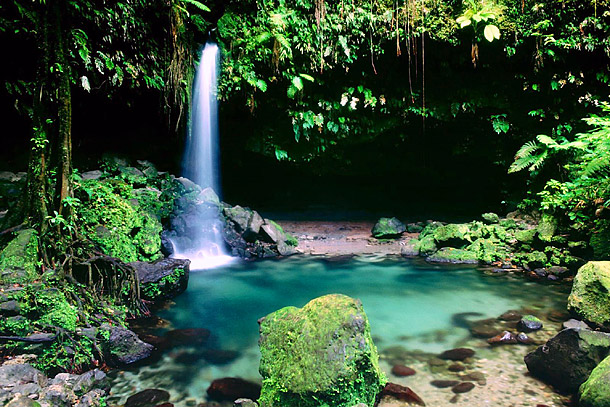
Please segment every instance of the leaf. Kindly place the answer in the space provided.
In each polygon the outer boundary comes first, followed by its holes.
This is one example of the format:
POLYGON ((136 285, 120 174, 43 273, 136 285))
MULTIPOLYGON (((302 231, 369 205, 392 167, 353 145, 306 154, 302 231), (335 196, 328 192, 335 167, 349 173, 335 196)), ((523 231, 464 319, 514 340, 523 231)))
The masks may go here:
POLYGON ((307 80, 311 82, 315 82, 315 79, 311 76, 310 75, 301 73, 302 74, 299 74, 302 78, 307 80))
POLYGON ((552 138, 546 135, 541 134, 535 137, 541 143, 547 146, 552 147, 557 147, 559 144, 552 138))
POLYGON ((484 31, 484 35, 486 39, 490 42, 491 42, 495 39, 499 39, 500 37, 500 32, 497 26, 493 25, 494 24, 490 24, 485 27, 484 31))
POLYGON ((81 80, 81 85, 85 91, 90 92, 91 88, 90 89, 90 84, 88 79, 87 76, 83 76, 79 79, 81 80))
POLYGON ((184 3, 192 5, 201 10, 206 12, 210 12, 211 10, 207 6, 200 2, 196 0, 180 0, 184 3))
POLYGON ((456 21, 459 25, 460 23, 460 27, 463 28, 470 25, 471 24, 471 20, 468 18, 464 16, 461 16, 456 19, 456 21))
POLYGON ((292 85, 299 91, 301 91, 303 88, 303 83, 302 79, 298 76, 294 76, 292 80, 292 85))
POLYGON ((295 96, 298 91, 298 90, 292 83, 287 89, 287 95, 290 99, 294 99, 295 96))
POLYGON ((267 88, 267 84, 264 80, 260 79, 259 78, 256 82, 256 87, 263 92, 266 92, 267 88))

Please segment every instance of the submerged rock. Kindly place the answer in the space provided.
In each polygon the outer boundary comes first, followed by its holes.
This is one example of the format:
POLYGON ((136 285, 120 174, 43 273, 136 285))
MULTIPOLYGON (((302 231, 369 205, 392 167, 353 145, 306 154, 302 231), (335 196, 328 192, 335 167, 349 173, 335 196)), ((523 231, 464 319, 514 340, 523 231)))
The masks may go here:
POLYGON ((610 329, 610 261, 601 261, 597 262, 590 262, 581 267, 577 272, 568 301, 568 309, 586 321, 605 328, 610 329))
MULTIPOLYGON (((408 387, 393 383, 387 383, 380 395, 381 398, 386 397, 390 397, 399 400, 407 402, 409 404, 414 404, 422 406, 426 406, 425 405, 424 401, 412 390, 408 387)), ((372 404, 364 404, 367 406, 372 406, 372 404)))
POLYGON ((518 341, 514 334, 508 331, 504 331, 503 333, 488 339, 488 343, 492 345, 511 344, 516 344, 518 341))
POLYGON ((371 233, 376 238, 394 238, 399 236, 407 230, 406 226, 399 220, 394 217, 392 218, 380 218, 374 226, 371 233))
POLYGON ((543 325, 542 321, 538 318, 532 315, 524 315, 520 320, 517 325, 518 329, 522 332, 530 332, 535 331, 541 329, 543 325))
POLYGON ((124 407, 147 407, 159 405, 169 401, 170 397, 170 393, 164 390, 160 389, 147 389, 139 392, 129 397, 126 402, 124 407))
POLYGON ((591 372, 610 352, 610 334, 600 332, 577 329, 564 329, 546 343, 524 357, 527 366, 532 375, 554 386, 561 391, 572 392, 577 391, 579 387, 588 377, 591 372))
POLYGON ((610 357, 607 357, 592 371, 588 379, 580 386, 579 393, 579 407, 610 407, 610 357))
POLYGON ((409 367, 402 365, 394 365, 391 371, 393 375, 400 377, 410 376, 416 374, 415 370, 409 367))
POLYGON ((136 271, 140 281, 140 288, 142 298, 150 301, 154 301, 173 298, 185 291, 188 285, 190 260, 186 259, 178 259, 168 258, 153 263, 139 262, 129 263, 136 271))
POLYGON ((476 386, 471 382, 462 382, 452 387, 451 391, 457 394, 465 393, 471 391, 476 386))
POLYGON ((462 361, 475 355, 475 351, 468 348, 456 348, 442 352, 439 356, 440 359, 456 361, 462 361))
POLYGON ((379 368, 377 350, 372 340, 368 320, 360 302, 343 295, 333 294, 314 299, 302 308, 285 307, 261 319, 259 344, 261 352, 260 372, 263 378, 263 386, 259 404, 266 407, 315 407, 326 404, 338 407, 350 407, 359 403, 372 405, 387 380, 379 368))
POLYGON ((120 326, 111 326, 107 324, 103 324, 100 328, 100 330, 108 332, 108 340, 105 344, 105 349, 109 361, 117 365, 124 365, 133 363, 149 357, 154 349, 153 346, 140 340, 134 332, 120 326))
POLYGON ((214 380, 210 385, 207 391, 208 396, 213 400, 220 401, 233 401, 240 398, 253 399, 258 399, 261 392, 261 387, 259 384, 247 381, 243 379, 239 378, 228 377, 214 380))

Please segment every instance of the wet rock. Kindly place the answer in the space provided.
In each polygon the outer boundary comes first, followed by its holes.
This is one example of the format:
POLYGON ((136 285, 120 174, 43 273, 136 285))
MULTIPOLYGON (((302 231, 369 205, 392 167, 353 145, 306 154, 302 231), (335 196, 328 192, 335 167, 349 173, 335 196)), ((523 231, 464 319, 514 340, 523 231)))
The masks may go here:
POLYGON ((474 389, 475 385, 471 382, 462 382, 452 387, 451 391, 457 394, 466 393, 474 389))
POLYGON ((566 267, 557 266, 553 266, 548 268, 547 269, 548 273, 551 275, 561 278, 563 278, 569 275, 570 273, 569 269, 566 267))
POLYGON ((592 371, 588 379, 580 386, 579 393, 579 401, 578 405, 581 407, 610 407, 610 357, 607 357, 592 371))
POLYGON ((518 329, 523 332, 532 332, 541 329, 543 325, 542 321, 538 318, 532 315, 526 315, 522 317, 517 326, 518 329))
POLYGON ((565 311, 555 310, 551 310, 547 315, 547 319, 548 319, 553 322, 561 322, 565 321, 570 318, 569 314, 565 311))
POLYGON ((430 382, 431 385, 438 388, 446 388, 453 387, 460 383, 459 381, 455 380, 434 380, 430 382))
POLYGON ((499 320, 512 322, 513 321, 518 321, 522 318, 522 314, 517 311, 513 310, 509 310, 498 317, 499 320))
POLYGON ((391 371, 393 375, 400 377, 410 376, 416 374, 415 370, 409 367, 402 365, 394 365, 391 371))
POLYGON ((392 218, 380 218, 374 226, 371 232, 374 238, 394 238, 399 236, 406 231, 406 227, 401 221, 394 217, 392 218))
POLYGON ((380 397, 389 397, 409 403, 418 405, 425 406, 424 401, 414 392, 408 387, 393 383, 387 383, 380 395, 380 397))
POLYGON ((518 341, 514 334, 508 331, 504 331, 503 333, 488 339, 488 343, 492 345, 512 344, 516 344, 518 341))
POLYGON ((581 321, 574 319, 569 319, 569 320, 562 323, 563 330, 564 329, 569 329, 573 328, 589 330, 590 329, 589 325, 582 321, 581 321))
POLYGON ((170 393, 164 390, 160 389, 146 389, 135 394, 129 397, 126 402, 124 407, 146 407, 155 406, 169 401, 170 397, 170 393))
POLYGON ((533 344, 536 342, 525 334, 525 333, 522 332, 518 334, 516 338, 519 343, 528 345, 533 344))
POLYGON ((258 407, 258 404, 250 399, 244 398, 240 398, 236 400, 235 399, 233 407, 258 407))
POLYGON ((568 299, 568 310, 582 318, 585 322, 590 322, 598 326, 610 329, 610 261, 600 261, 596 262, 590 262, 581 267, 578 271, 574 279, 572 290, 568 299))
POLYGON ((211 349, 205 349, 202 353, 204 359, 208 362, 215 365, 222 365, 227 364, 233 361, 239 357, 240 353, 236 351, 231 350, 211 349))
POLYGON ((7 316, 15 316, 19 314, 21 310, 19 305, 16 301, 12 300, 0 303, 0 315, 7 316))
POLYGON ((181 259, 167 258, 153 263, 141 262, 136 262, 128 263, 135 269, 140 281, 140 290, 142 298, 151 301, 170 299, 175 297, 185 291, 188 285, 190 260, 186 259, 181 259))
POLYGON ((230 378, 223 378, 214 380, 207 390, 207 393, 210 398, 217 401, 233 401, 240 398, 257 399, 260 397, 261 390, 261 386, 256 383, 250 382, 240 378, 230 378))
POLYGON ((452 372, 460 372, 465 370, 465 366, 461 363, 457 362, 450 365, 449 365, 447 369, 452 372))
POLYGON ((475 355, 475 351, 468 348, 457 348, 449 350, 445 351, 439 355, 440 359, 456 361, 462 361, 475 355))
POLYGON ((265 223, 261 227, 261 234, 265 240, 271 243, 276 243, 276 244, 285 240, 285 235, 283 230, 274 222, 268 219, 264 219, 265 223))
POLYGON ((461 375, 460 378, 465 381, 470 381, 477 382, 480 386, 486 385, 486 378, 484 374, 481 372, 475 371, 464 375, 461 375))
POLYGON ((106 375, 102 370, 96 369, 85 373, 77 377, 73 385, 73 390, 78 394, 84 394, 94 389, 100 389, 106 392, 110 390, 110 385, 106 375))
POLYGON ((140 340, 135 333, 125 328, 118 326, 111 326, 107 324, 103 324, 99 329, 109 333, 109 338, 105 345, 105 352, 109 361, 117 365, 122 365, 134 363, 150 356, 153 350, 153 346, 140 340))
POLYGON ((314 404, 324 400, 330 405, 351 405, 361 401, 372 405, 377 395, 383 387, 385 379, 379 368, 377 351, 371 337, 369 323, 360 301, 341 295, 334 294, 316 298, 301 308, 285 307, 259 320, 261 360, 259 370, 263 378, 263 387, 259 403, 272 407, 295 407, 307 404, 314 404), (303 372, 316 372, 304 376, 303 372))
POLYGON ((500 219, 498 215, 494 213, 490 212, 491 213, 486 213, 482 214, 482 218, 485 223, 488 224, 495 224, 499 223, 500 219))
POLYGON ((525 356, 524 360, 532 375, 554 386, 561 391, 575 392, 578 388, 588 377, 591 372, 610 352, 610 334, 601 332, 577 329, 564 329, 555 336, 534 351, 525 356))
POLYGON ((166 332, 165 336, 170 342, 173 346, 188 345, 198 345, 206 343, 210 336, 210 331, 204 328, 189 328, 185 329, 178 329, 166 332))
POLYGON ((401 256, 404 257, 410 258, 411 257, 415 257, 419 256, 419 247, 416 245, 406 245, 408 246, 403 246, 401 249, 401 256))
POLYGON ((480 338, 486 339, 497 335, 502 333, 503 329, 498 323, 497 319, 485 319, 483 320, 475 321, 471 324, 470 329, 471 334, 475 337, 480 338))

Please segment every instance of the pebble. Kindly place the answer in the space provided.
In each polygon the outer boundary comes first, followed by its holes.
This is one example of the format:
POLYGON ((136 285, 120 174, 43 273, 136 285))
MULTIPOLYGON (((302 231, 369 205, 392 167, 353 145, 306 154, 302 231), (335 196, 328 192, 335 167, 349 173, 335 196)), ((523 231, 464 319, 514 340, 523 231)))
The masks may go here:
POLYGON ((391 371, 393 375, 401 377, 411 376, 417 373, 415 370, 409 367, 402 365, 394 365, 391 371))
POLYGON ((462 361, 473 356, 476 352, 474 350, 467 348, 456 348, 449 350, 445 351, 439 355, 439 358, 442 359, 456 361, 462 361))
POLYGON ((448 370, 452 372, 460 372, 465 370, 465 366, 461 363, 457 362, 448 366, 448 370))
POLYGON ((455 380, 434 380, 430 382, 431 385, 438 388, 444 388, 453 387, 460 383, 459 381, 455 380))
POLYGON ((473 383, 469 382, 462 382, 452 387, 452 391, 457 394, 464 393, 471 391, 475 386, 473 383))

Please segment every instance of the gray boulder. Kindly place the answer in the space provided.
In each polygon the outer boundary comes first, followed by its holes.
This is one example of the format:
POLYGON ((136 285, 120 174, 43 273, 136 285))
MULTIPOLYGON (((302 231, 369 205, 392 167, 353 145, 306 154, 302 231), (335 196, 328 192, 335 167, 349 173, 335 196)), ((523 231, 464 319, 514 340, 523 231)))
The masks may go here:
POLYGON ((524 360, 532 375, 555 387, 559 390, 572 393, 577 391, 579 387, 589 376, 591 372, 610 352, 610 334, 601 332, 573 328, 562 330, 555 336, 534 351, 525 356, 524 360))
POLYGON ((376 238, 395 238, 399 236, 407 230, 405 225, 401 221, 394 217, 392 218, 380 218, 374 226, 371 233, 376 238))
POLYGON ((125 365, 133 363, 149 357, 153 350, 153 346, 140 340, 135 333, 123 327, 117 326, 111 326, 107 324, 103 324, 100 328, 100 330, 109 332, 109 338, 105 345, 105 351, 110 362, 116 365, 125 365))
POLYGON ((153 263, 141 262, 135 262, 129 263, 136 271, 140 281, 140 285, 141 295, 143 299, 154 301, 173 298, 185 291, 188 285, 190 260, 186 259, 179 259, 167 258, 153 263))

